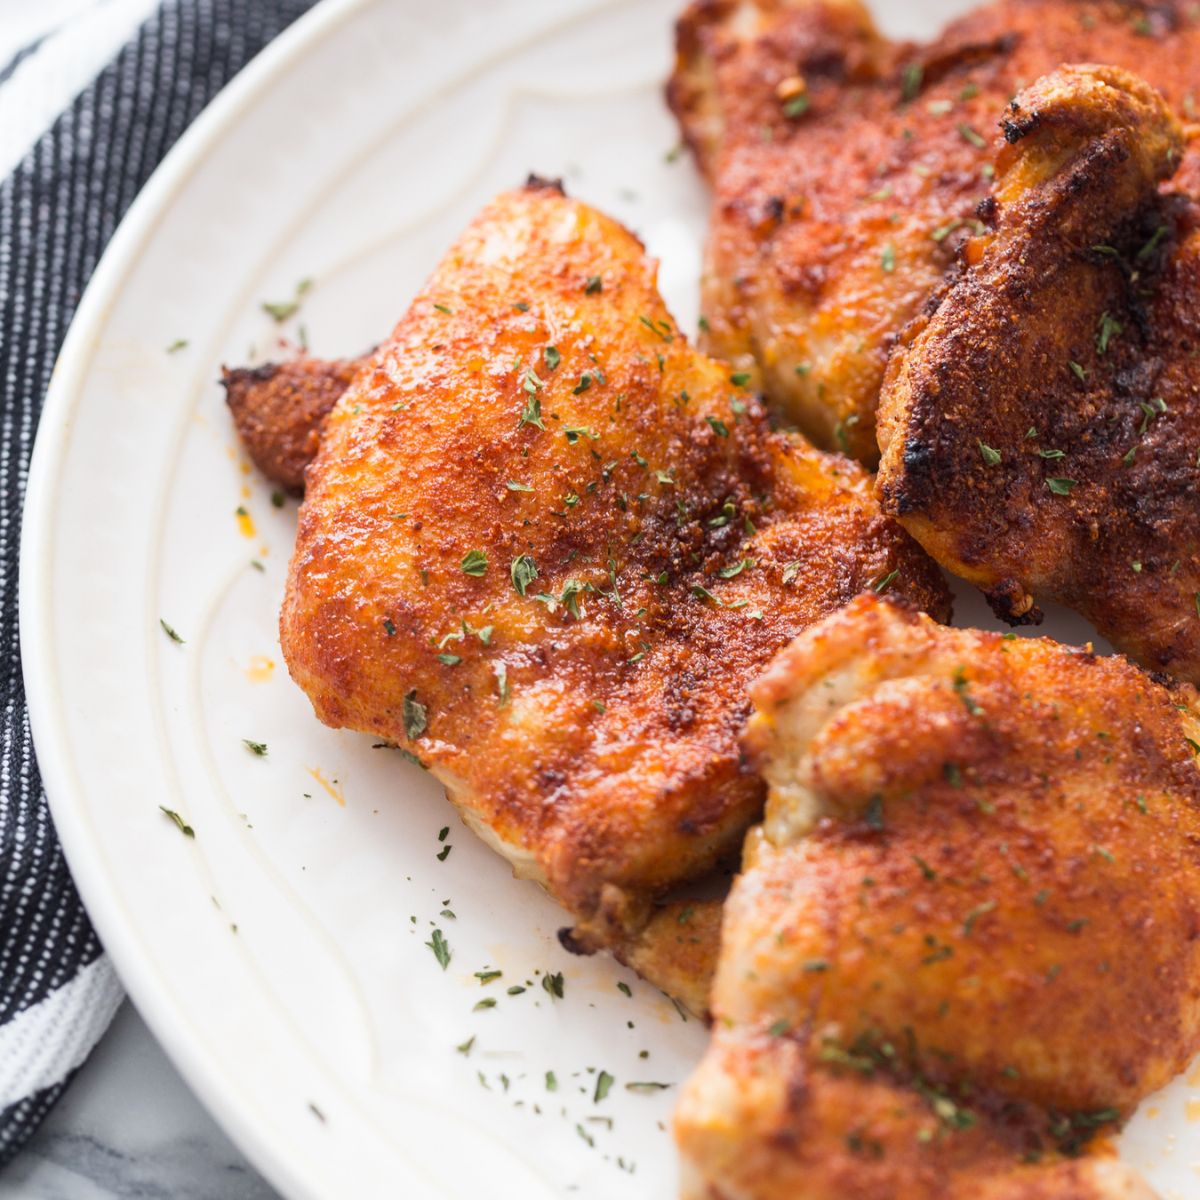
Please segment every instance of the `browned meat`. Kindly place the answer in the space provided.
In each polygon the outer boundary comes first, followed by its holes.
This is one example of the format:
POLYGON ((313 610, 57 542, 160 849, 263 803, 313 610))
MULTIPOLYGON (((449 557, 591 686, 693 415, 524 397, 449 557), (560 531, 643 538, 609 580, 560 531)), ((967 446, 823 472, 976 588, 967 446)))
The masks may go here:
POLYGON ((1086 1154, 1147 1095, 1184 1068, 1200 1046, 1200 897, 1200 773, 1193 747, 1200 736, 1200 698, 1190 684, 1166 688, 1126 661, 1050 642, 944 627, 873 597, 864 597, 802 634, 755 683, 745 744, 770 784, 764 824, 747 839, 743 872, 727 901, 713 1002, 713 1045, 682 1097, 676 1120, 688 1200, 1147 1200, 1145 1183, 1115 1160, 1086 1154))
POLYGON ((317 453, 322 421, 351 381, 362 360, 324 360, 301 358, 284 363, 248 368, 223 368, 222 382, 237 431, 253 462, 271 480, 296 495, 303 493, 305 469, 317 453))
POLYGON ((280 627, 288 669, 328 725, 365 731, 408 748, 440 779, 468 821, 524 875, 538 879, 576 918, 575 946, 609 946, 658 977, 707 975, 705 947, 656 930, 653 903, 730 852, 760 811, 763 787, 738 750, 749 682, 796 633, 868 588, 885 589, 943 616, 949 607, 940 572, 895 523, 882 517, 863 468, 770 429, 761 406, 727 365, 695 352, 655 290, 656 266, 626 228, 547 185, 501 194, 472 224, 325 421, 320 452, 310 471, 280 627))
POLYGON ((1057 600, 1082 612, 1115 646, 1149 666, 1200 682, 1200 328, 1200 235, 1197 205, 1185 196, 1160 196, 1158 184, 1180 162, 1180 126, 1148 84, 1117 68, 1090 67, 1057 71, 1021 93, 1007 108, 1010 145, 998 156, 994 229, 967 244, 966 265, 929 316, 913 325, 892 364, 879 408, 881 500, 945 567, 981 586, 998 612, 1012 621, 1038 620, 1037 599, 1057 600))
MULTIPOLYGON (((981 6, 950 25, 936 40, 920 47, 890 43, 879 34, 860 0, 692 0, 679 21, 677 65, 669 89, 670 104, 715 193, 701 298, 707 326, 700 347, 751 373, 774 405, 821 447, 842 449, 872 466, 878 458, 873 421, 889 350, 909 319, 919 313, 977 223, 977 205, 992 193, 992 172, 1004 107, 1017 91, 1066 63, 1107 63, 1136 71, 1191 120, 1200 70, 1200 10, 1192 0, 1005 0, 981 6)), ((1186 147, 1175 187, 1195 192, 1200 171, 1196 142, 1186 147)))

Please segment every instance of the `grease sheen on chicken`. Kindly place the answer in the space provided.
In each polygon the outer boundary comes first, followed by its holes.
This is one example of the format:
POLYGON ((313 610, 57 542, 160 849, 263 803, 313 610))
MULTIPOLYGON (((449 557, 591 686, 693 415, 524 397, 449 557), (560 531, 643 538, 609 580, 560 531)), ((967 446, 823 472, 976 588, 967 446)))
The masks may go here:
POLYGON ((710 1050, 682 1096, 676 1124, 690 1200, 1093 1200, 1150 1196, 1149 1188, 1096 1144, 1145 1096, 1183 1069, 1200 1046, 1200 793, 1198 695, 1190 684, 1166 688, 1129 662, 1041 640, 946 628, 887 602, 865 596, 800 636, 755 684, 747 744, 770 784, 765 824, 748 837, 744 867, 726 906, 710 1050))
POLYGON ((997 158, 995 229, 967 244, 967 266, 948 286, 929 315, 913 323, 893 358, 879 410, 881 500, 944 566, 984 588, 997 612, 1012 621, 1040 620, 1035 598, 1055 599, 1081 611, 1118 648, 1154 668, 1200 682, 1200 234, 1197 205, 1182 196, 1161 196, 1158 185, 1179 162, 1183 133, 1157 94, 1138 78, 1113 67, 1060 70, 1023 91, 1005 110, 1010 143, 997 158))
POLYGON ((325 722, 371 733, 411 750, 439 778, 470 824, 527 875, 541 880, 577 919, 576 945, 627 947, 652 917, 652 898, 708 868, 737 841, 762 808, 762 782, 743 762, 737 742, 748 711, 746 684, 794 634, 867 588, 888 588, 941 615, 948 605, 937 569, 899 527, 881 515, 865 471, 768 429, 759 404, 729 367, 692 351, 655 292, 655 266, 627 230, 546 184, 499 196, 470 226, 373 359, 359 370, 327 419, 308 485, 280 623, 288 668, 325 722))
MULTIPOLYGON (((865 7, 856 0, 694 0, 678 23, 678 58, 668 97, 715 193, 703 285, 704 348, 754 371, 771 400, 821 446, 844 448, 870 465, 878 458, 873 421, 888 354, 901 330, 920 310, 978 224, 977 205, 991 195, 997 123, 1015 92, 1066 63, 1110 63, 1140 72, 1190 119, 1200 70, 1200 10, 1188 0, 1140 3, 1117 0, 1013 0, 987 5, 952 23, 938 39, 921 47, 890 43, 877 32, 865 7)), ((1188 147, 1174 188, 1200 192, 1200 154, 1188 147)))

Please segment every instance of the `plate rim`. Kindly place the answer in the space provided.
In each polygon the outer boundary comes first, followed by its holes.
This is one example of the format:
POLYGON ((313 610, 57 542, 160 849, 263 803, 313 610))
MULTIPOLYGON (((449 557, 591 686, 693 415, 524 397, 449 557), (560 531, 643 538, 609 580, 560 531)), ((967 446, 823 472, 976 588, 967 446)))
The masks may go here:
POLYGON ((369 6, 374 0, 320 0, 267 45, 221 88, 163 158, 127 210, 89 279, 53 367, 34 440, 22 509, 18 562, 18 617, 21 664, 30 728, 43 789, 63 853, 85 909, 128 995, 164 1052, 220 1128, 272 1186, 285 1196, 316 1200, 317 1194, 297 1160, 229 1083, 224 1071, 186 1037, 186 1022, 152 965, 144 958, 99 861, 87 845, 83 801, 64 756, 38 754, 56 741, 56 710, 63 699, 54 670, 55 656, 51 632, 52 542, 57 483, 74 407, 86 381, 90 360, 107 315, 145 240, 195 171, 242 114, 267 95, 272 85, 338 26, 369 6))

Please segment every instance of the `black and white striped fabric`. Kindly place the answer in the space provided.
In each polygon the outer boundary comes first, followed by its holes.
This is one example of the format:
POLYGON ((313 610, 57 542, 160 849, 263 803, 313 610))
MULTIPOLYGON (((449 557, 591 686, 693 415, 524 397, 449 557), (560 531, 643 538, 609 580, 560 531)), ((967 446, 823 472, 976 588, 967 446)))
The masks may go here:
POLYGON ((18 545, 29 455, 52 366, 81 293, 122 216, 157 164, 217 91, 268 42, 312 4, 311 0, 113 0, 41 0, 37 3, 0 3, 0 247, 0 1165, 8 1161, 43 1118, 106 1028, 122 993, 72 884, 49 817, 30 737, 19 658, 17 615, 18 545), (42 130, 28 128, 43 111, 42 130))

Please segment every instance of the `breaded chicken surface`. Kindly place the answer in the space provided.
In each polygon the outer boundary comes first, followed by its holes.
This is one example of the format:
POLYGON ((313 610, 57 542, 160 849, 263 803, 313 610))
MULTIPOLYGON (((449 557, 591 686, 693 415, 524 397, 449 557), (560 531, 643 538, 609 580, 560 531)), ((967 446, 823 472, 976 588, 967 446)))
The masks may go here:
POLYGON ((268 479, 294 494, 303 494, 305 470, 317 453, 323 420, 350 383, 361 360, 321 360, 305 357, 282 363, 271 363, 251 368, 222 369, 222 383, 237 432, 252 461, 268 479))
POLYGON ((319 455, 310 468, 281 620, 282 645, 290 670, 323 721, 393 741, 435 773, 470 824, 527 876, 540 880, 573 914, 575 946, 623 945, 651 920, 653 897, 709 868, 760 814, 764 788, 739 751, 750 681, 795 634, 867 588, 898 594, 942 617, 949 607, 940 574, 919 548, 878 509, 867 474, 847 460, 818 453, 798 438, 770 433, 759 405, 738 374, 691 349, 656 293, 654 264, 627 230, 549 185, 535 183, 495 199, 457 242, 394 331, 326 418, 319 455))
POLYGON ((675 1123, 691 1200, 1089 1200, 1151 1195, 1136 1175, 1102 1153, 1096 1140, 1184 1066, 1200 1047, 1200 699, 1191 684, 1168 689, 1129 662, 1044 640, 946 628, 885 600, 865 596, 800 636, 754 685, 746 745, 770 785, 765 823, 748 837, 743 871, 726 906, 710 1050, 682 1096, 675 1123))
POLYGON ((881 500, 946 568, 982 587, 999 614, 1016 623, 1040 620, 1036 599, 1056 600, 1082 612, 1116 647, 1150 667, 1200 682, 1200 232, 1194 203, 1158 192, 1181 158, 1182 132, 1157 93, 1135 76, 1115 68, 1087 67, 1057 71, 1019 94, 1006 109, 1007 145, 998 157, 993 230, 967 244, 966 264, 928 316, 912 324, 892 360, 879 411, 881 500))
MULTIPOLYGON (((678 22, 677 61, 668 98, 714 192, 703 284, 704 348, 752 372, 775 406, 819 445, 846 450, 871 466, 877 461, 874 416, 888 355, 898 335, 957 261, 962 241, 981 229, 979 204, 992 195, 994 161, 1005 107, 1016 92, 1066 63, 1112 63, 1138 72, 1190 121, 1200 72, 1200 10, 1189 0, 1012 0, 986 5, 951 24, 939 38, 923 47, 888 43, 858 0, 694 0, 678 22)), ((1200 156, 1189 147, 1173 189, 1200 192, 1200 156)))

